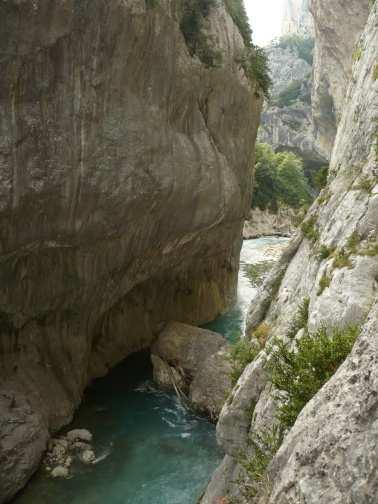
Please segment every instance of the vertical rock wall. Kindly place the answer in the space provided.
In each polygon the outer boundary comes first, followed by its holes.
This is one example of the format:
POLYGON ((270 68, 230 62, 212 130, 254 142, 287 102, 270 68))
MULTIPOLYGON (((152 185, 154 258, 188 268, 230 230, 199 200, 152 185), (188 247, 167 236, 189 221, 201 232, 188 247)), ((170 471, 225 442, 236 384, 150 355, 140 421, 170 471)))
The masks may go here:
POLYGON ((180 29, 183 3, 169 0, 148 3, 143 0, 9 0, 0 5, 0 303, 0 502, 12 496, 35 470, 50 430, 58 429, 70 420, 88 382, 136 350, 149 346, 160 326, 172 318, 193 323, 208 321, 227 308, 235 295, 242 225, 250 199, 250 166, 262 100, 255 84, 247 80, 237 61, 244 47, 242 37, 222 4, 212 9, 206 19, 207 35, 213 48, 221 54, 222 64, 209 68, 195 56, 191 57, 180 29))

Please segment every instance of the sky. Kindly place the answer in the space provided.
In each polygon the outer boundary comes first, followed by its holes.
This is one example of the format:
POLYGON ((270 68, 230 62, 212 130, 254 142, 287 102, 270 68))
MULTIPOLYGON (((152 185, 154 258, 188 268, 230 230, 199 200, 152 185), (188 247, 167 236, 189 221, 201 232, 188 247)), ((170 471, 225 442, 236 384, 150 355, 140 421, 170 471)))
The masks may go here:
POLYGON ((253 42, 261 46, 267 45, 273 38, 280 35, 281 29, 283 10, 283 6, 284 0, 244 0, 245 5, 250 19, 250 23, 253 30, 253 42))

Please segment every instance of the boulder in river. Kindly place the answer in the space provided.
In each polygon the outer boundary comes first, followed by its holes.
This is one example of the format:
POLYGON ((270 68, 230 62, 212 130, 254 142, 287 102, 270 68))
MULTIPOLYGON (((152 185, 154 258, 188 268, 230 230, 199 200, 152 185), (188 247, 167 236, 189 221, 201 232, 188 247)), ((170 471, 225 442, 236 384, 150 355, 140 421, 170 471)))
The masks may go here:
POLYGON ((227 392, 231 389, 230 374, 230 365, 227 352, 228 344, 225 338, 218 333, 177 322, 171 322, 164 329, 153 346, 151 358, 154 370, 154 379, 156 383, 164 388, 170 388, 175 389, 177 393, 188 395, 191 403, 200 411, 206 414, 213 420, 217 419, 222 406, 226 398, 227 392))

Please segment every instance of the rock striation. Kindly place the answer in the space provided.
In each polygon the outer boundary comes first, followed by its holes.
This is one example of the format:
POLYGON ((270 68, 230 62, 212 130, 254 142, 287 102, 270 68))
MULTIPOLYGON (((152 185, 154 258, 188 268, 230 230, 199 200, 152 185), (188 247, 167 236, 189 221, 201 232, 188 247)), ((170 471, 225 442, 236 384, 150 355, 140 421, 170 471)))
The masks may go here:
MULTIPOLYGON (((377 463, 378 429, 378 348, 377 341, 378 307, 378 169, 377 146, 378 81, 375 75, 378 50, 378 4, 374 2, 366 25, 357 38, 361 53, 353 66, 352 75, 346 93, 332 155, 328 183, 310 209, 302 231, 298 232, 264 284, 249 311, 246 334, 250 334, 262 322, 270 326, 270 338, 278 337, 285 341, 296 326, 298 311, 305 299, 309 305, 305 323, 310 333, 323 326, 328 328, 358 325, 361 331, 353 350, 333 376, 304 407, 292 428, 286 434, 278 451, 267 468, 266 477, 257 495, 248 503, 265 504, 301 503, 318 504, 353 502, 357 504, 373 504, 378 494, 378 467, 377 463)), ((264 349, 245 370, 222 410, 217 427, 218 440, 226 454, 223 463, 214 475, 201 502, 208 504, 227 496, 235 497, 241 502, 247 502, 241 494, 243 486, 248 479, 240 462, 240 453, 249 451, 248 442, 251 435, 273 428, 276 422, 277 394, 268 381, 265 370, 266 354, 264 349)), ((351 19, 338 11, 339 3, 325 0, 313 0, 311 8, 329 13, 338 22, 338 32, 347 37, 351 19)), ((348 1, 348 9, 359 9, 361 1, 348 1)), ((303 326, 295 329, 294 340, 303 337, 303 326)), ((340 59, 334 75, 341 75, 343 63, 340 59)), ((315 15, 316 33, 320 30, 321 17, 315 15)), ((332 45, 333 37, 328 39, 332 52, 340 50, 332 45)), ((319 71, 319 63, 315 54, 315 72, 319 71)))
POLYGON ((50 434, 69 422, 87 384, 133 352, 149 346, 164 323, 172 319, 195 324, 207 321, 224 311, 235 296, 242 226, 250 198, 250 165, 261 104, 256 84, 247 79, 237 60, 244 47, 243 39, 222 3, 211 8, 206 20, 206 35, 222 57, 222 64, 210 67, 190 54, 181 31, 182 3, 171 0, 150 1, 138 0, 38 0, 28 1, 10 0, 0 4, 0 45, 3 51, 0 63, 0 338, 0 503, 10 499, 37 467, 50 434))
POLYGON ((368 17, 371 2, 367 0, 345 2, 341 0, 336 0, 332 2, 324 2, 317 0, 310 0, 309 6, 315 22, 315 63, 312 101, 313 117, 315 128, 315 135, 318 143, 325 152, 331 153, 344 104, 344 100, 352 73, 353 60, 359 57, 359 47, 357 43, 368 17))
POLYGON ((286 0, 284 4, 284 12, 282 26, 282 34, 300 34, 304 35, 313 34, 314 28, 314 23, 309 11, 309 0, 286 0))

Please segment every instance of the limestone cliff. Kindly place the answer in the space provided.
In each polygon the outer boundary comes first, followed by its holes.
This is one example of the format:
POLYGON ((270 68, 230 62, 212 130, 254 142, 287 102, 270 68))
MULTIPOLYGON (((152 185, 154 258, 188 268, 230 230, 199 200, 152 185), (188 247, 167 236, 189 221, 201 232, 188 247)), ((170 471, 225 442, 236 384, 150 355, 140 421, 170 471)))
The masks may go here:
POLYGON ((286 0, 284 6, 284 12, 282 26, 282 33, 285 34, 297 33, 302 34, 312 34, 314 29, 313 20, 309 12, 309 0, 286 0))
POLYGON ((331 2, 322 2, 318 0, 310 0, 310 10, 315 20, 315 61, 312 103, 316 137, 323 150, 330 153, 335 139, 338 124, 341 118, 347 87, 351 77, 353 60, 359 58, 359 52, 358 39, 367 19, 371 2, 367 0, 353 1, 335 0, 331 2))
POLYGON ((50 432, 69 422, 87 384, 133 351, 150 346, 156 330, 170 318, 191 323, 205 322, 225 310, 235 295, 242 225, 250 199, 250 164, 261 104, 256 84, 247 79, 237 60, 243 48, 243 39, 222 3, 211 8, 203 21, 207 42, 220 58, 215 66, 189 51, 180 28, 184 3, 171 0, 150 1, 138 0, 9 0, 0 4, 0 194, 0 319, 1 323, 0 372, 0 502, 10 498, 25 483, 36 468, 50 432))
POLYGON ((318 143, 314 129, 312 114, 311 99, 313 83, 312 71, 313 24, 307 0, 298 2, 288 0, 285 6, 285 13, 282 34, 282 38, 268 46, 267 51, 273 84, 271 92, 271 100, 264 106, 258 137, 259 141, 271 145, 275 151, 290 151, 295 153, 303 159, 308 173, 329 163, 329 152, 323 149, 322 145, 318 143))
MULTIPOLYGON (((270 329, 269 338, 278 337, 288 342, 302 338, 305 328, 312 332, 321 327, 345 327, 353 323, 362 327, 353 350, 333 376, 306 405, 283 440, 281 446, 268 467, 258 494, 248 503, 270 504, 299 503, 318 504, 340 503, 373 504, 378 496, 378 348, 377 341, 378 307, 377 303, 378 281, 378 173, 377 142, 378 86, 376 65, 378 50, 378 5, 375 1, 363 32, 356 36, 361 51, 353 66, 352 76, 345 94, 331 162, 331 173, 326 187, 309 211, 303 231, 295 236, 271 275, 266 281, 250 309, 247 325, 247 336, 263 321, 270 329), (298 312, 305 299, 309 308, 300 328, 297 323, 298 312)), ((239 462, 241 453, 251 450, 248 444, 249 435, 271 429, 275 423, 279 397, 268 380, 265 365, 267 356, 263 350, 245 370, 222 411, 217 428, 218 440, 227 455, 215 474, 201 502, 209 504, 217 497, 234 496, 240 502, 245 502, 240 493, 248 478, 239 462)), ((350 43, 350 25, 356 22, 339 9, 341 1, 313 0, 317 35, 321 32, 323 52, 342 54, 350 43), (332 18, 339 34, 343 34, 334 46, 334 30, 323 29, 332 18), (321 12, 328 12, 327 20, 319 16, 321 12)), ((359 0, 352 0, 342 5, 350 12, 364 11, 359 0)), ((315 56, 315 79, 321 83, 320 66, 320 51, 315 56)), ((334 75, 343 75, 343 59, 334 68, 334 75)), ((333 99, 336 104, 341 95, 338 87, 333 99)))

